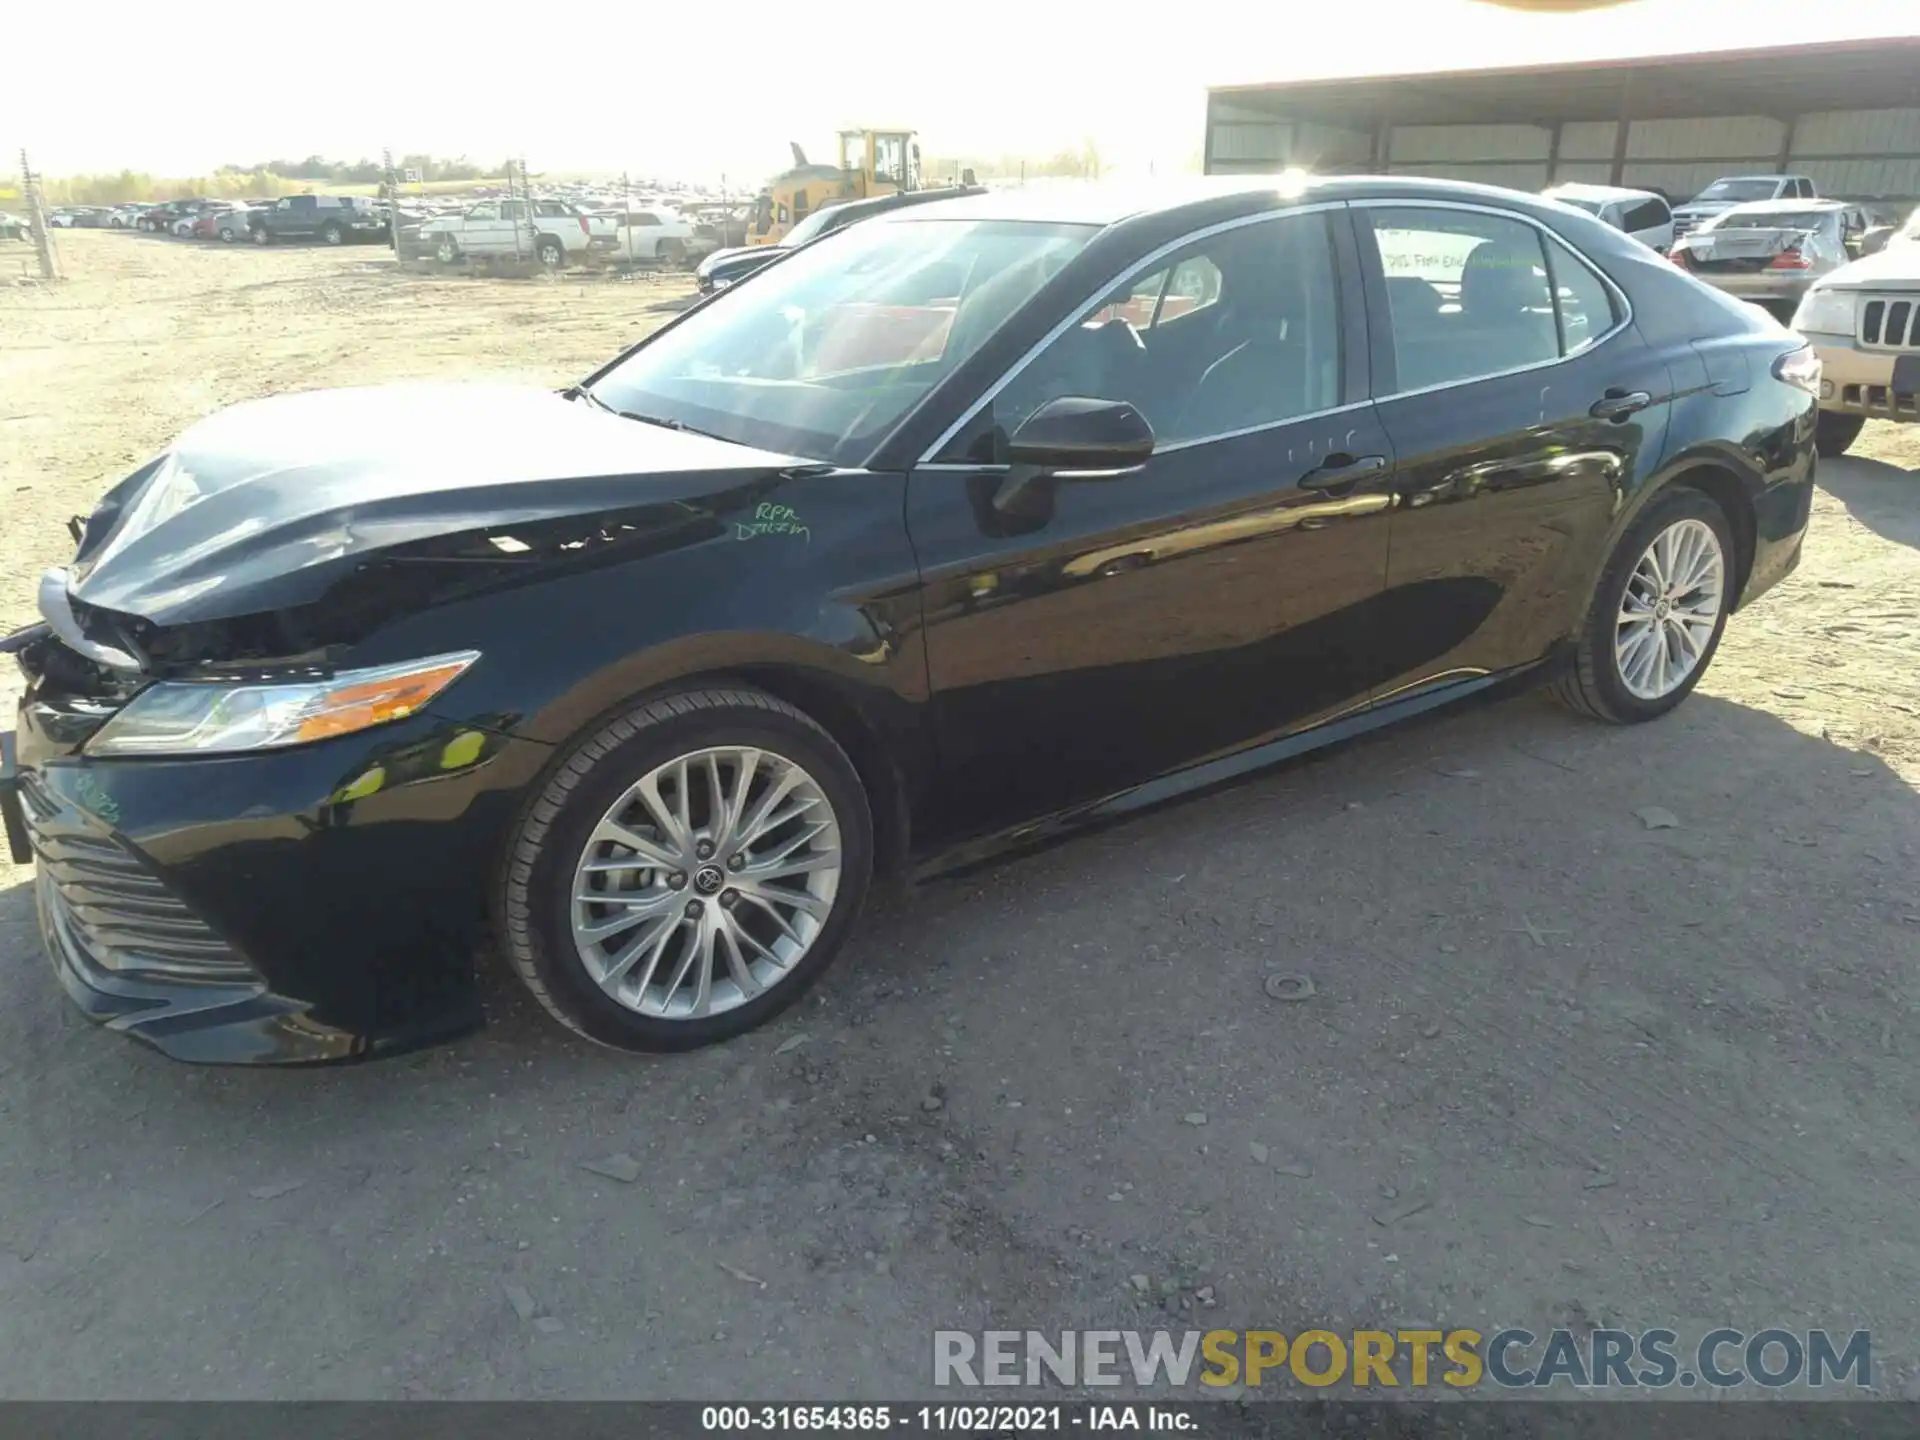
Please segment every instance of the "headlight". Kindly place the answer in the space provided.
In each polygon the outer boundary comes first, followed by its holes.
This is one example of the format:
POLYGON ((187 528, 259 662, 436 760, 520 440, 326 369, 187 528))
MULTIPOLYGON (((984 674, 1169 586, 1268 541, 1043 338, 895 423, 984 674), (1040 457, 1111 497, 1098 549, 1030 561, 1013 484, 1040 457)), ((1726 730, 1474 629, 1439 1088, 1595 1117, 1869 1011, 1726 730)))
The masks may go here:
POLYGON ((1800 331, 1851 335, 1856 328, 1856 296, 1848 291, 1815 287, 1806 293, 1794 314, 1791 327, 1800 331))
POLYGON ((282 683, 222 682, 157 682, 141 692, 86 744, 88 755, 165 755, 243 752, 284 747, 351 733, 416 714, 478 658, 478 651, 464 651, 383 667, 344 671, 323 679, 282 683))

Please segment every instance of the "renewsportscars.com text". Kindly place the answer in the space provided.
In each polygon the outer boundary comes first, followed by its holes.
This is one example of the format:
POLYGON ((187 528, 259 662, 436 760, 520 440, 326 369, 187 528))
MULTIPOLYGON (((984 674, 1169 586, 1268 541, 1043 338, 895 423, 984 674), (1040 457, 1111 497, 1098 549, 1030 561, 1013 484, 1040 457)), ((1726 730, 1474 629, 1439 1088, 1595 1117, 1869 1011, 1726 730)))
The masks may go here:
POLYGON ((1716 1329, 1687 1342, 1673 1329, 1570 1331, 1506 1328, 1487 1333, 1469 1329, 1247 1331, 935 1331, 934 1384, 943 1387, 1135 1386, 1141 1389, 1281 1385, 1370 1388, 1507 1388, 1712 1389, 1850 1386, 1866 1390, 1872 1383, 1871 1336, 1862 1329, 1837 1337, 1826 1330, 1716 1329))

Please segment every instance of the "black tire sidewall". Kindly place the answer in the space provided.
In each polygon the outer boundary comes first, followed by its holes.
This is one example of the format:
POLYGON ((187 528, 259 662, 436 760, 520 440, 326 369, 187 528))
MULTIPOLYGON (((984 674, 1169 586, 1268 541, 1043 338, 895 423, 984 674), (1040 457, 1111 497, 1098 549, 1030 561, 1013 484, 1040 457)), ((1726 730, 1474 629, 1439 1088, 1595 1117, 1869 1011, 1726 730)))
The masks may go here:
POLYGON ((1624 721, 1644 721, 1672 711, 1688 696, 1711 665, 1737 597, 1737 551, 1728 517, 1713 499, 1701 491, 1685 485, 1673 487, 1652 500, 1624 534, 1598 586, 1585 641, 1590 648, 1593 674, 1607 709, 1624 721), (1614 646, 1616 621, 1630 576, 1656 535, 1678 521, 1696 518, 1712 527, 1721 549, 1724 574, 1722 605, 1706 650, 1690 675, 1669 694, 1653 701, 1634 695, 1619 675, 1614 646))
POLYGON ((564 265, 565 259, 564 247, 549 237, 538 242, 536 246, 536 257, 543 266, 552 269, 557 269, 564 265))
POLYGON ((829 966, 858 918, 872 870, 873 836, 869 805, 856 771, 836 745, 813 727, 776 712, 741 709, 709 709, 650 724, 602 756, 574 789, 542 839, 527 882, 528 930, 533 943, 532 963, 551 996, 588 1037, 619 1048, 661 1052, 692 1049, 752 1030, 798 1001, 829 966), (657 765, 694 750, 729 745, 753 746, 777 753, 802 765, 820 784, 834 808, 842 847, 842 870, 833 912, 795 972, 753 1001, 702 1020, 662 1020, 643 1016, 619 1004, 597 986, 579 959, 572 940, 570 911, 573 871, 590 832, 626 787, 657 765))

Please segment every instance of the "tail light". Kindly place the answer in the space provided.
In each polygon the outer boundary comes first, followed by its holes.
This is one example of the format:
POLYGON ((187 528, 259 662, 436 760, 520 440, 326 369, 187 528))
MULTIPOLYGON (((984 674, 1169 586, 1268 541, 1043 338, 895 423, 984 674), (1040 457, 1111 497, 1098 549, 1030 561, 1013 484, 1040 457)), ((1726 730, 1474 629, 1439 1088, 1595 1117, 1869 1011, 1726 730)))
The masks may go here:
POLYGON ((1669 258, 1673 264, 1683 269, 1690 269, 1689 252, 1681 248, 1675 248, 1669 254, 1669 258))
POLYGON ((1811 267, 1812 262, 1797 250, 1787 250, 1776 255, 1769 263, 1767 268, 1775 270, 1803 270, 1811 267))
POLYGON ((588 218, 583 215, 578 217, 578 222, 583 236, 590 236, 590 227, 588 218))
POLYGON ((1815 397, 1819 396, 1823 369, 1819 355, 1812 345, 1807 344, 1778 356, 1772 367, 1772 373, 1778 379, 1815 397))

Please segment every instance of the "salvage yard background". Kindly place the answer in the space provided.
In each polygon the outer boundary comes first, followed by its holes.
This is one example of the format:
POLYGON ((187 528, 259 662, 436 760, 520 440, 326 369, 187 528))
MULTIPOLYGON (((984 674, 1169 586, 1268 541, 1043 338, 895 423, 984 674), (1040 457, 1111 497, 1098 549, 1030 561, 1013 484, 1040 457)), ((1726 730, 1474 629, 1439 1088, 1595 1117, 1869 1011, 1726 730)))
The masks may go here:
MULTIPOLYGON (((89 1027, 68 1008, 39 953, 27 870, 0 866, 0 1396, 871 1396, 925 1392, 935 1326, 1183 1325, 1325 1324, 1872 1328, 1878 1384, 1897 1393, 1920 1376, 1920 1250, 1910 1224, 1920 1176, 1920 977, 1920 431, 1871 424, 1851 458, 1824 464, 1805 565, 1732 628, 1700 692, 1672 719, 1630 732, 1575 722, 1531 697, 1401 730, 1241 788, 910 899, 873 918, 818 996, 771 1030, 708 1053, 653 1061, 610 1054, 563 1035, 496 976, 491 1029, 456 1047, 355 1070, 280 1074, 186 1069, 89 1027), (1309 1000, 1275 1003, 1262 984, 1276 970, 1312 976, 1309 1000)), ((403 273, 377 250, 219 249, 104 231, 60 235, 66 283, 0 287, 0 630, 31 620, 36 575, 69 555, 65 519, 211 409, 285 389, 486 374, 563 384, 658 324, 692 295, 686 279, 505 281, 403 273)))

